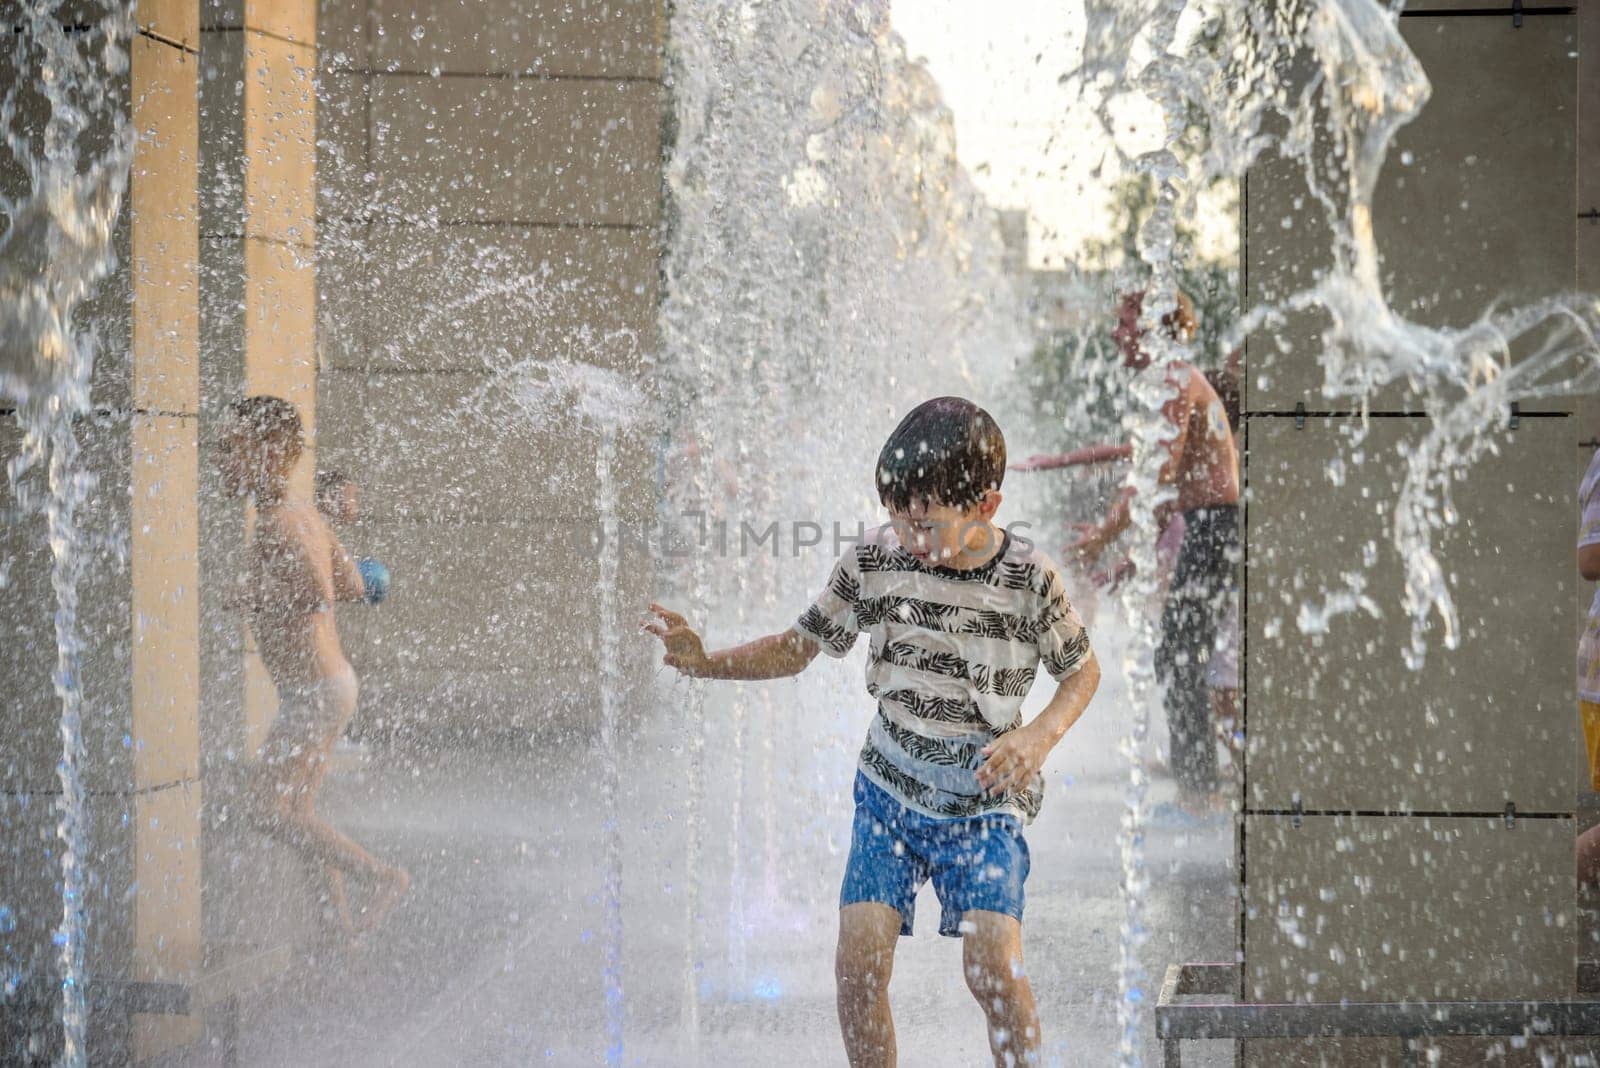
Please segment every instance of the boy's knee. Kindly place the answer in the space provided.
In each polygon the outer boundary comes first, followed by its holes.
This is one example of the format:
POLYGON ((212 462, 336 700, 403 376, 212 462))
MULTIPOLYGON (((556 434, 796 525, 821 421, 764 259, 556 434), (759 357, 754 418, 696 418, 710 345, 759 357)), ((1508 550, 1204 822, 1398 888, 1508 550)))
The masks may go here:
POLYGON ((841 993, 866 994, 880 994, 886 992, 892 970, 892 954, 860 947, 847 946, 842 941, 836 954, 835 969, 836 982, 841 993))
POLYGON ((1015 1002, 1027 989, 1027 977, 1019 947, 1007 938, 982 939, 970 934, 963 941, 963 970, 969 990, 989 1014, 999 1011, 1015 1002))
POLYGON ((891 924, 888 915, 878 915, 875 911, 856 915, 842 916, 835 962, 836 981, 841 994, 871 995, 886 992, 892 971, 895 945, 898 934, 898 915, 891 924))
POLYGON ((977 957, 969 955, 964 961, 964 971, 969 991, 989 1009, 995 1000, 1007 1003, 1026 986, 1027 979, 1020 957, 1003 957, 999 958, 977 957))

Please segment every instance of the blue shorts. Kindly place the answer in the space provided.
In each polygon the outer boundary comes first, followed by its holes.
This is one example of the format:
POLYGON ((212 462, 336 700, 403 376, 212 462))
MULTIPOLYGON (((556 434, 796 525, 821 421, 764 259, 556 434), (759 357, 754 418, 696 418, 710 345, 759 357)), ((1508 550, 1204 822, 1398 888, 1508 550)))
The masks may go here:
POLYGON ((857 771, 854 788, 856 806, 851 849, 840 895, 840 907, 869 901, 894 907, 902 916, 901 935, 912 935, 916 894, 930 877, 941 905, 940 934, 960 938, 962 917, 970 910, 985 910, 1023 919, 1024 884, 1031 864, 1020 821, 1012 815, 992 814, 968 818, 938 819, 908 808, 857 771))

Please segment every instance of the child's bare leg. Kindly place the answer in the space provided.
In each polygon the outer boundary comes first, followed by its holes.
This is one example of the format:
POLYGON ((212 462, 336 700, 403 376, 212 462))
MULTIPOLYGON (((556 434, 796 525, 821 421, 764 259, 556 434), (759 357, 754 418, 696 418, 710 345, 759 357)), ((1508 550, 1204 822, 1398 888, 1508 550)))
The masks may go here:
MULTIPOLYGON (((350 938, 357 932, 350 913, 344 872, 335 865, 325 863, 321 866, 326 888, 325 911, 343 935, 350 938)), ((283 790, 287 792, 302 792, 314 799, 320 789, 327 770, 327 762, 323 760, 311 763, 306 769, 308 773, 302 781, 292 783, 275 779, 275 785, 263 786, 262 790, 283 790)))
POLYGON ((354 841, 324 821, 313 809, 316 787, 321 783, 324 754, 319 751, 304 751, 265 766, 257 785, 258 818, 264 831, 327 868, 356 875, 372 882, 377 887, 375 903, 367 909, 363 929, 376 925, 401 898, 409 886, 409 875, 399 868, 382 863, 354 841))
POLYGON ((323 870, 327 887, 328 907, 340 931, 347 936, 355 933, 355 927, 350 913, 346 891, 344 873, 335 867, 325 865, 323 870))
POLYGON ((278 783, 270 783, 264 791, 267 808, 266 828, 275 837, 320 863, 379 882, 389 874, 390 868, 374 857, 357 843, 328 824, 313 810, 311 797, 302 791, 283 789, 278 783))
MULTIPOLYGON (((336 867, 327 867, 331 895, 346 933, 366 932, 377 926, 398 903, 409 889, 410 875, 400 867, 385 865, 389 877, 378 882, 371 902, 361 910, 363 920, 359 925, 353 922, 345 890, 344 873, 336 867)), ((342 725, 330 739, 326 740, 322 748, 322 758, 311 763, 308 796, 314 800, 319 793, 328 768, 327 756, 343 732, 342 725)))
POLYGON ((1600 902, 1600 825, 1588 829, 1576 838, 1577 899, 1579 910, 1579 959, 1593 957, 1600 948, 1600 933, 1596 930, 1593 911, 1600 902))
POLYGON ((837 1004, 842 1035, 851 1068, 895 1068, 897 1061, 895 1033, 887 994, 902 917, 897 909, 880 903, 863 902, 847 905, 840 909, 840 929, 836 960, 837 1004))
POLYGON ((375 929, 401 901, 409 890, 410 876, 405 870, 397 866, 390 866, 386 876, 378 883, 371 901, 362 911, 362 918, 356 929, 363 933, 375 929))
POLYGON ((1040 1063, 1041 1035, 1033 994, 1023 966, 1020 923, 1012 916, 982 910, 971 910, 964 915, 968 928, 963 936, 963 963, 968 986, 986 1015, 991 1049, 997 1068, 1036 1068, 1040 1063))

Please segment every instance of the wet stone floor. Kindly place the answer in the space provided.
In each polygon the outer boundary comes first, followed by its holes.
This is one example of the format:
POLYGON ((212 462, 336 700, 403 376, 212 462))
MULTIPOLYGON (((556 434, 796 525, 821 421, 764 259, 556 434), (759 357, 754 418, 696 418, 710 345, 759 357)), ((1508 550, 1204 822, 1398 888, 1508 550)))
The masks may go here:
MULTIPOLYGON (((431 755, 373 747, 329 778, 322 808, 338 826, 413 873, 411 897, 359 951, 324 949, 298 960, 274 989, 246 1005, 239 1032, 239 1062, 249 1065, 593 1065, 605 1063, 603 824, 594 754, 579 742, 574 752, 519 753, 478 748, 431 755)), ((813 678, 772 686, 760 700, 729 686, 710 691, 694 951, 690 953, 685 859, 689 780, 681 709, 688 690, 660 681, 652 709, 641 710, 622 758, 624 1065, 844 1065, 833 1007, 832 958, 838 887, 848 845, 852 756, 868 721, 856 664, 831 665, 825 688, 843 711, 818 715, 813 678), (697 1039, 691 1043, 686 1013, 690 983, 699 995, 697 1039), (736 844, 730 830, 736 815, 743 831, 736 844)), ((1127 769, 1117 750, 1127 708, 1114 671, 1095 704, 1050 759, 1044 810, 1027 834, 1032 856, 1024 943, 1052 1065, 1111 1064, 1117 1035, 1115 970, 1123 910, 1117 835, 1127 769)), ((1230 829, 1221 824, 1200 832, 1150 831, 1146 841, 1151 888, 1147 901, 1149 1002, 1169 962, 1232 959, 1236 919, 1230 829)), ((891 991, 903 1065, 989 1064, 981 1013, 962 983, 958 941, 937 937, 937 901, 929 888, 919 900, 916 937, 901 940, 891 991)), ((1194 1047, 1185 1063, 1232 1063, 1228 1050, 1194 1047)), ((1171 781, 1156 779, 1152 800, 1171 797, 1171 781)), ((1147 1020, 1146 1063, 1160 1063, 1147 1020)))

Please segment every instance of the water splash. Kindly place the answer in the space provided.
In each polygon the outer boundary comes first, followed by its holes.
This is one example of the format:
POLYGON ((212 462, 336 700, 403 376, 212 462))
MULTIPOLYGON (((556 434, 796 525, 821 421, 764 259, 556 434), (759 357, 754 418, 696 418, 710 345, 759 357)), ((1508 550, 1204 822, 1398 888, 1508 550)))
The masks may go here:
MULTIPOLYGON (((458 415, 485 412, 488 395, 509 397, 527 425, 596 433, 595 482, 598 617, 600 809, 603 813, 602 928, 602 973, 605 1008, 605 1064, 621 1066, 625 1054, 626 1002, 623 975, 624 944, 623 881, 624 872, 619 723, 623 702, 619 653, 621 636, 617 585, 624 535, 619 522, 619 497, 613 470, 617 442, 622 434, 650 424, 645 394, 619 371, 564 359, 531 358, 519 361, 490 376, 460 407, 458 415)), ((638 339, 629 333, 625 339, 635 347, 638 339)))
MULTIPOLYGON (((624 1063, 627 1009, 623 975, 624 947, 623 885, 624 871, 619 721, 624 702, 619 654, 621 638, 617 584, 625 533, 619 520, 619 496, 613 469, 619 438, 649 426, 653 416, 646 393, 620 370, 543 355, 504 359, 482 384, 446 414, 447 419, 487 423, 499 433, 519 428, 556 429, 564 433, 595 434, 594 496, 597 522, 592 542, 597 561, 597 648, 600 696, 598 721, 599 807, 603 814, 602 909, 602 977, 605 1029, 604 1061, 609 1067, 624 1063), (501 401, 509 401, 510 413, 503 411, 501 401)), ((544 291, 526 278, 480 288, 454 308, 458 310, 513 294, 542 308, 544 291)), ((607 349, 628 353, 624 366, 647 362, 638 352, 638 337, 629 330, 602 339, 607 349)))
MULTIPOLYGON (((685 815, 684 875, 686 888, 684 912, 685 925, 682 993, 682 1028, 689 1053, 697 1058, 699 1054, 700 1030, 702 947, 700 938, 702 890, 701 859, 705 793, 705 760, 707 740, 704 681, 692 683, 685 699, 685 729, 688 758, 685 815)), ((696 553, 691 572, 693 618, 706 619, 712 575, 709 554, 696 553)), ((716 454, 715 427, 707 427, 703 451, 693 469, 691 493, 696 501, 707 500, 712 474, 712 459, 716 454)))
MULTIPOLYGON (((605 812, 603 898, 605 941, 603 945, 607 1066, 620 1066, 623 1062, 626 1013, 622 972, 623 946, 622 886, 623 866, 618 739, 618 717, 621 709, 617 588, 619 539, 604 539, 599 556, 599 655, 601 699, 599 734, 601 765, 601 808, 605 812)), ((612 471, 615 433, 608 428, 602 435, 596 458, 596 502, 602 531, 615 524, 617 493, 612 471)))
POLYGON ((75 366, 79 348, 71 319, 74 310, 92 293, 97 282, 112 268, 110 237, 126 187, 128 156, 98 162, 89 172, 46 185, 24 202, 3 204, 12 224, 0 240, 0 394, 20 404, 51 403, 52 397, 81 411, 88 408, 87 381, 80 381, 75 366))
POLYGON ((1098 116, 1108 133, 1115 129, 1113 89, 1134 89, 1147 94, 1159 107, 1164 129, 1158 145, 1130 159, 1118 150, 1126 169, 1154 180, 1156 204, 1138 232, 1138 251, 1147 275, 1141 321, 1150 364, 1129 381, 1130 398, 1121 421, 1134 450, 1125 485, 1135 492, 1129 503, 1131 530, 1127 544, 1135 575, 1122 588, 1122 607, 1131 627, 1124 660, 1132 714, 1120 748, 1130 767, 1118 837, 1124 913, 1121 923, 1118 965, 1118 1064, 1142 1064, 1143 1022, 1149 979, 1139 954, 1149 935, 1142 912, 1149 882, 1143 856, 1148 778, 1141 761, 1152 712, 1162 702, 1153 664, 1159 637, 1157 562, 1158 510, 1175 497, 1175 489, 1158 483, 1171 429, 1161 409, 1176 392, 1165 368, 1188 353, 1159 327, 1162 318, 1177 307, 1176 216, 1192 188, 1189 172, 1174 150, 1188 128, 1187 90, 1198 75, 1186 52, 1173 48, 1188 0, 1159 0, 1091 11, 1085 57, 1080 76, 1085 87, 1099 92, 1098 116), (1145 45, 1149 59, 1138 65, 1133 52, 1136 41, 1145 45))
MULTIPOLYGON (((648 426, 651 415, 644 392, 619 371, 564 359, 527 358, 495 373, 456 409, 457 416, 485 412, 485 402, 490 395, 509 397, 531 426, 558 425, 598 432, 608 440, 625 430, 648 426)), ((605 525, 614 526, 614 501, 611 520, 605 525)), ((626 338, 635 344, 637 339, 629 333, 626 338)))
POLYGON ((11 224, 0 246, 0 394, 14 401, 23 435, 19 452, 7 465, 7 479, 23 513, 44 511, 50 552, 57 658, 51 681, 60 706, 59 815, 62 921, 54 937, 62 998, 63 1064, 85 1065, 88 1011, 85 982, 86 797, 80 774, 83 757, 78 590, 84 567, 77 513, 95 484, 79 467, 74 421, 89 411, 95 340, 73 321, 76 310, 114 266, 113 233, 127 184, 134 140, 126 116, 108 93, 115 80, 129 70, 126 46, 133 32, 131 9, 117 6, 86 32, 69 31, 59 0, 33 0, 18 16, 21 32, 15 35, 14 70, 38 73, 37 82, 18 77, 0 102, 0 122, 9 152, 26 167, 31 192, 24 200, 0 202, 11 224), (25 91, 42 96, 50 114, 42 129, 18 115, 25 91), (96 157, 85 157, 79 143, 96 124, 110 127, 109 147, 96 157), (49 490, 41 503, 29 489, 27 475, 41 467, 49 490))
MULTIPOLYGON (((1437 617, 1444 646, 1455 648, 1460 633, 1452 593, 1434 549, 1438 535, 1452 521, 1451 487, 1464 471, 1491 449, 1513 403, 1572 396, 1600 388, 1594 353, 1600 310, 1591 298, 1560 294, 1510 309, 1492 305, 1465 328, 1435 328, 1411 322, 1392 307, 1382 287, 1372 204, 1393 137, 1423 109, 1431 92, 1426 76, 1399 32, 1399 5, 1367 0, 1301 0, 1281 5, 1229 4, 1206 0, 1144 0, 1091 6, 1082 81, 1086 95, 1097 99, 1108 134, 1113 130, 1107 102, 1117 93, 1139 92, 1157 105, 1164 119, 1163 146, 1135 158, 1116 149, 1118 163, 1154 177, 1161 195, 1140 236, 1140 256, 1157 300, 1145 309, 1151 323, 1171 305, 1174 208, 1218 177, 1238 179, 1267 154, 1284 157, 1304 172, 1311 210, 1322 212, 1331 234, 1331 265, 1305 287, 1253 308, 1226 340, 1230 347, 1248 335, 1283 328, 1295 315, 1320 314, 1328 322, 1319 337, 1323 395, 1334 410, 1365 414, 1380 391, 1403 386, 1430 418, 1420 443, 1407 443, 1389 542, 1406 570, 1401 601, 1413 624, 1407 664, 1422 668, 1430 619, 1437 617), (1197 112, 1207 120, 1210 143, 1203 157, 1186 165, 1172 150, 1197 112), (1205 34, 1180 34, 1185 19, 1205 27, 1205 34), (1214 50, 1194 46, 1204 36, 1220 43, 1214 50), (1532 350, 1511 361, 1518 344, 1532 350)), ((1137 962, 1144 877, 1140 853, 1144 774, 1133 769, 1123 830, 1125 893, 1120 1063, 1140 1063, 1136 1041, 1146 980, 1137 962)), ((1153 544, 1153 443, 1162 391, 1138 382, 1126 426, 1135 439, 1134 559, 1143 573, 1153 544)), ((1340 575, 1320 601, 1307 600, 1296 622, 1312 634, 1340 611, 1382 612, 1358 576, 1340 575)), ((1148 607, 1153 588, 1134 583, 1124 604, 1135 624, 1138 650, 1127 665, 1136 697, 1150 693, 1144 657, 1153 637, 1148 607)), ((1138 698, 1129 751, 1144 737, 1150 700, 1138 698)))
POLYGON ((1492 304, 1464 328, 1432 327, 1410 321, 1392 307, 1380 279, 1381 262, 1373 220, 1373 199, 1393 138, 1427 104, 1432 87, 1400 33, 1398 9, 1371 0, 1345 4, 1308 0, 1274 12, 1221 10, 1230 39, 1243 44, 1242 77, 1208 103, 1227 119, 1207 171, 1240 174, 1268 150, 1298 162, 1332 234, 1332 266, 1307 287, 1256 308, 1238 324, 1237 337, 1283 325, 1294 314, 1321 313, 1329 322, 1320 335, 1321 391, 1334 408, 1365 413, 1381 390, 1404 387, 1413 395, 1406 406, 1429 413, 1427 433, 1404 452, 1390 542, 1406 571, 1402 602, 1413 624, 1406 662, 1415 669, 1424 667, 1430 618, 1437 618, 1444 648, 1457 648, 1460 632, 1454 598, 1435 550, 1438 536, 1452 521, 1450 494, 1455 481, 1495 446, 1493 439, 1515 404, 1570 397, 1600 389, 1600 367, 1593 358, 1600 326, 1600 306, 1590 297, 1559 293, 1512 309, 1492 304), (1290 83, 1287 72, 1310 67, 1302 83, 1290 83), (1513 363, 1512 353, 1519 345, 1531 348, 1513 363))
MULTIPOLYGON (((888 29, 885 4, 817 4, 808 0, 747 4, 684 0, 674 6, 668 69, 677 139, 666 169, 669 200, 660 375, 671 457, 693 474, 679 487, 691 534, 710 529, 676 577, 702 631, 742 638, 785 629, 813 595, 840 547, 827 536, 808 549, 790 543, 794 522, 839 523, 847 531, 879 521, 870 466, 888 432, 911 405, 940 393, 966 393, 1007 421, 1009 373, 1026 350, 1022 310, 1004 262, 995 219, 954 159, 953 123, 929 75, 888 29), (738 527, 747 520, 757 532, 778 523, 783 545, 742 546, 738 527), (740 609, 746 630, 733 634, 740 609)), ((688 685, 686 720, 692 764, 722 771, 702 788, 729 791, 722 805, 691 788, 688 842, 691 930, 684 968, 686 1039, 695 1045, 704 1002, 712 997, 761 1001, 783 980, 765 954, 781 955, 784 886, 768 828, 785 819, 808 835, 835 836, 849 805, 849 778, 865 721, 859 673, 817 663, 797 684, 741 684, 739 721, 707 722, 704 684, 688 685), (739 859, 737 878, 694 881, 715 847, 700 826, 711 810, 723 814, 736 804, 740 815, 725 847, 739 859), (701 938, 727 941, 725 957, 744 982, 696 982, 696 949, 701 938), (746 921, 695 929, 712 896, 726 892, 746 921), (785 792, 767 771, 773 730, 783 732, 776 771, 794 783, 785 792), (752 908, 750 888, 758 884, 776 909, 752 908)))

